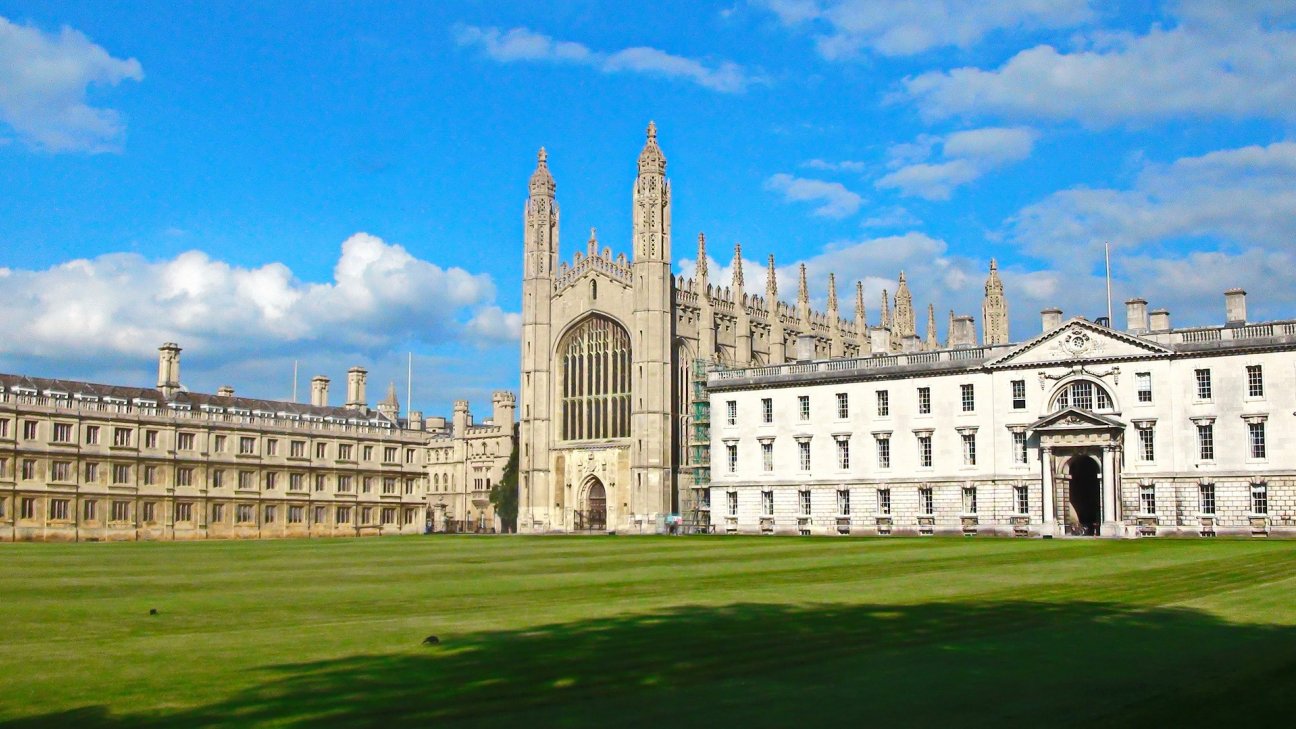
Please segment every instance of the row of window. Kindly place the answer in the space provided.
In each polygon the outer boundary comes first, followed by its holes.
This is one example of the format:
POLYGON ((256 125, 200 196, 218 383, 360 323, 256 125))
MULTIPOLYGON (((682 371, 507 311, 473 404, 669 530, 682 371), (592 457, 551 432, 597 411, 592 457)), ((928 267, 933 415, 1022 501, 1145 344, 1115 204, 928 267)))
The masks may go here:
MULTIPOLYGON (((1080 380, 1069 384, 1059 392, 1054 402, 1054 409, 1060 410, 1071 407, 1087 410, 1110 410, 1114 408, 1110 393, 1090 381, 1080 380)), ((1263 369, 1261 365, 1246 365, 1247 394, 1248 398, 1262 398, 1265 391, 1263 369)), ((1195 374, 1197 400, 1209 400, 1213 398, 1212 373, 1211 369, 1196 369, 1195 374)), ((1135 375, 1137 399, 1140 404, 1153 402, 1151 373, 1138 371, 1135 375)), ((1026 380, 1011 380, 1011 406, 1013 410, 1026 410, 1026 380)), ((975 386, 969 383, 960 384, 960 406, 962 412, 975 412, 976 406, 975 386)), ((932 414, 932 396, 930 386, 917 387, 916 402, 918 414, 932 414)), ((875 390, 875 412, 877 417, 890 417, 891 399, 889 390, 875 390)), ((851 409, 849 393, 835 393, 837 419, 849 419, 851 409)), ((798 416, 800 421, 806 422, 811 420, 810 395, 798 395, 798 416)), ((773 398, 763 398, 761 402, 762 422, 768 424, 773 422, 773 398)), ((738 415, 737 400, 726 401, 726 425, 737 425, 738 415)))
MULTIPOLYGON (((56 422, 52 424, 50 442, 58 444, 70 444, 75 442, 73 424, 56 422)), ((112 427, 112 446, 129 447, 133 445, 135 429, 130 427, 112 427)), ((258 438, 254 436, 237 436, 236 441, 238 455, 257 455, 258 438)), ((180 432, 176 434, 176 450, 195 451, 196 433, 180 432)), ((83 428, 85 445, 100 445, 102 428, 97 425, 87 425, 83 428)), ((161 430, 147 429, 143 431, 143 448, 158 449, 161 430)), ((289 444, 289 458, 306 458, 307 440, 291 440, 289 444)), ((354 460, 355 448, 353 444, 340 443, 336 445, 336 460, 347 461, 354 460)), ((38 440, 40 421, 23 420, 23 439, 38 440)), ((231 439, 225 435, 212 435, 212 452, 225 452, 230 449, 231 439)), ((400 456, 400 447, 384 446, 383 451, 383 463, 397 463, 400 456)), ((264 444, 265 456, 278 456, 279 438, 266 438, 264 444)), ((377 448, 371 444, 360 447, 361 460, 372 462, 377 448)), ((319 442, 315 444, 315 458, 327 459, 329 443, 319 442)), ((416 448, 405 448, 405 463, 415 463, 416 448)), ((0 437, 4 437, 9 420, 0 420, 0 437)))
MULTIPOLYGON (((1250 485, 1250 513, 1258 515, 1268 515, 1268 491, 1266 483, 1258 483, 1250 485)), ((1198 512, 1203 515, 1216 515, 1216 484, 1198 484, 1198 512)), ((1152 516, 1157 514, 1157 504, 1156 489, 1153 484, 1139 486, 1139 503, 1140 515, 1152 516)))
MULTIPOLYGON (((930 468, 934 467, 933 450, 933 431, 923 431, 915 434, 919 468, 930 468)), ((889 469, 892 463, 891 433, 875 433, 874 438, 876 468, 889 469)), ((965 427, 960 434, 962 449, 962 465, 974 467, 977 463, 977 442, 975 429, 965 427)), ((849 436, 835 436, 836 450, 836 465, 839 470, 851 469, 851 442, 849 436)), ((1014 464, 1027 464, 1028 454, 1026 433, 1024 429, 1012 431, 1014 464)), ((811 437, 807 436, 797 436, 799 471, 812 471, 811 437)), ((774 448, 775 438, 760 438, 762 471, 774 472, 774 448)), ((739 465, 739 455, 738 442, 726 442, 726 464, 728 473, 736 473, 739 465)))
MULTIPOLYGON (((47 501, 48 521, 70 521, 71 499, 53 498, 47 501)), ((109 523, 132 522, 132 501, 114 500, 109 502, 109 523)), ((139 516, 142 524, 158 524, 158 502, 148 501, 140 503, 139 516)), ((194 518, 194 504, 190 502, 176 502, 173 521, 177 523, 192 523, 194 518)), ((235 523, 246 524, 256 522, 256 507, 251 504, 236 504, 235 523)), ((81 520, 90 522, 99 521, 99 500, 88 499, 81 502, 81 520)), ((35 520, 37 500, 31 496, 19 500, 19 519, 35 520)), ((303 524, 307 506, 288 505, 285 516, 288 524, 303 524)), ((352 506, 336 506, 334 510, 334 524, 351 524, 352 506)), ((264 505, 261 524, 276 524, 280 514, 279 505, 264 505)), ((378 510, 381 525, 396 524, 397 507, 382 507, 378 510)), ((212 504, 210 523, 223 523, 225 519, 225 504, 212 504)), ((375 508, 365 506, 357 511, 361 525, 373 524, 375 508)), ((313 524, 327 523, 327 506, 313 506, 313 524)), ((404 508, 403 522, 406 526, 415 522, 418 509, 404 508)), ((0 518, 4 517, 4 502, 0 499, 0 518)))
MULTIPOLYGON (((929 516, 934 515, 934 493, 932 487, 918 487, 917 492, 920 515, 929 516)), ((1015 514, 1029 515, 1029 488, 1024 485, 1014 486, 1013 503, 1015 514)), ((876 492, 875 514, 888 517, 892 512, 891 488, 878 488, 876 492)), ((978 514, 977 486, 962 487, 962 513, 972 515, 978 514)), ((837 489, 836 494, 836 514, 843 517, 851 515, 851 492, 847 489, 837 489)), ((809 517, 812 512, 814 493, 811 489, 800 489, 798 493, 798 515, 809 517)), ((774 514, 774 491, 764 489, 760 492, 761 504, 760 516, 769 517, 774 514)), ((726 495, 727 516, 738 516, 738 491, 729 491, 726 495)))
MULTIPOLYGON (((1252 460, 1262 460, 1267 458, 1267 446, 1266 423, 1262 420, 1251 420, 1246 423, 1248 456, 1252 460)), ((1196 422, 1196 430, 1198 461, 1213 461, 1215 457, 1215 430, 1213 421, 1196 422)), ((1153 462, 1156 457, 1155 425, 1151 423, 1135 424, 1138 435, 1138 457, 1141 462, 1153 462)))
MULTIPOLYGON (((1268 515, 1268 484, 1258 483, 1250 486, 1250 513, 1258 515, 1268 515)), ((1201 515, 1216 515, 1216 484, 1199 484, 1198 489, 1198 510, 1201 515)), ((1154 485, 1140 486, 1139 499, 1140 514, 1149 516, 1157 514, 1156 489, 1154 485)), ((1013 486, 1014 514, 1029 515, 1029 490, 1025 485, 1013 486)), ((917 489, 919 514, 929 516, 934 515, 934 495, 932 487, 921 487, 917 489)), ((972 515, 978 514, 977 486, 962 487, 962 513, 972 515)), ((876 515, 891 515, 891 488, 876 489, 876 515)), ((837 489, 836 494, 836 513, 841 516, 851 516, 851 492, 847 489, 837 489)), ((814 491, 801 488, 798 492, 798 515, 809 516, 812 512, 814 491)), ((763 490, 761 494, 761 516, 774 516, 774 494, 772 490, 763 490)), ((726 505, 728 516, 738 516, 738 492, 728 491, 726 505)))
MULTIPOLYGON (((263 474, 265 490, 274 490, 282 483, 280 476, 287 475, 287 491, 305 491, 307 474, 268 472, 263 474)), ((73 462, 56 460, 51 462, 49 480, 55 482, 74 482, 73 462)), ((128 464, 110 464, 110 483, 114 485, 128 485, 132 483, 132 466, 128 464)), ((145 486, 162 484, 162 466, 146 465, 139 468, 140 480, 145 486)), ((236 470, 237 486, 241 489, 258 489, 258 471, 236 470)), ((175 486, 186 487, 195 485, 195 467, 177 467, 175 471, 175 486)), ((24 458, 21 462, 21 479, 32 480, 37 479, 37 460, 24 458)), ((88 462, 84 464, 84 482, 99 482, 101 463, 88 462)), ((214 468, 210 473, 211 487, 220 488, 226 486, 226 470, 214 468)), ((350 492, 356 478, 350 475, 337 475, 337 492, 350 492)), ((397 494, 398 479, 390 476, 381 478, 382 494, 397 494)), ((359 478, 362 493, 372 493, 377 477, 365 476, 359 478)), ((317 474, 314 478, 314 492, 326 491, 329 475, 317 474)), ((409 496, 415 493, 417 478, 405 478, 404 493, 409 496)), ((4 460, 0 460, 0 478, 4 475, 4 460)))

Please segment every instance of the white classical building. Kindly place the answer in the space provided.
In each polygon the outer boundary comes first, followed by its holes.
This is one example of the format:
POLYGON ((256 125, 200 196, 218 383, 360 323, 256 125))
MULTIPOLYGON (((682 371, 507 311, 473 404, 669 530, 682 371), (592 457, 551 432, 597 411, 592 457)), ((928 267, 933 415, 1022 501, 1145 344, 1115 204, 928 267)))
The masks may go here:
POLYGON ((1224 326, 1172 330, 1166 311, 1148 313, 1146 300, 1127 301, 1127 328, 1122 331, 1046 309, 1042 334, 1022 343, 818 360, 807 344, 802 362, 720 370, 709 373, 711 479, 707 503, 710 525, 719 532, 798 534, 988 534, 1025 536, 1296 535, 1296 321, 1247 323, 1244 291, 1227 291, 1224 326))

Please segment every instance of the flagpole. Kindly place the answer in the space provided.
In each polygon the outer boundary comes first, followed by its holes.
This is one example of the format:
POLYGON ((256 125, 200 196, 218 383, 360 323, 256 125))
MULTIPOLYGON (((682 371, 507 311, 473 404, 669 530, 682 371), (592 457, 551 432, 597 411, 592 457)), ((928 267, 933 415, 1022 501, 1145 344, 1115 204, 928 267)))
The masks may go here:
POLYGON ((298 400, 298 361, 294 359, 294 362, 292 392, 292 402, 296 403, 298 400))
POLYGON ((408 414, 412 409, 412 352, 408 352, 407 369, 407 393, 406 410, 408 414))
POLYGON ((1115 328, 1113 318, 1111 284, 1111 270, 1110 247, 1109 242, 1105 242, 1104 247, 1105 251, 1106 277, 1107 309, 1109 327, 1115 328))

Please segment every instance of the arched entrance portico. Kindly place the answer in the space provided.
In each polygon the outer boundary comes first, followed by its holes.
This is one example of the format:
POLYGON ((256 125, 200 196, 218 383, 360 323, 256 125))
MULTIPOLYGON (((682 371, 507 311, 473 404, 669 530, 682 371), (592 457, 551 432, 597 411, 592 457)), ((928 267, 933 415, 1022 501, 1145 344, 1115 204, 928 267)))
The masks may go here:
POLYGON ((605 531, 607 522, 606 493, 604 485, 597 477, 591 476, 584 484, 580 501, 581 508, 575 512, 575 530, 580 531, 605 531))
POLYGON ((1124 424, 1109 416, 1069 407, 1044 417, 1027 428, 1039 440, 1043 502, 1043 523, 1041 533, 1047 536, 1122 536, 1122 528, 1119 498, 1119 474, 1124 424))
POLYGON ((1065 526, 1068 534, 1075 536, 1095 536, 1099 534, 1102 517, 1102 499, 1100 471, 1099 463, 1088 455, 1076 455, 1067 462, 1068 482, 1068 494, 1065 517, 1065 526))

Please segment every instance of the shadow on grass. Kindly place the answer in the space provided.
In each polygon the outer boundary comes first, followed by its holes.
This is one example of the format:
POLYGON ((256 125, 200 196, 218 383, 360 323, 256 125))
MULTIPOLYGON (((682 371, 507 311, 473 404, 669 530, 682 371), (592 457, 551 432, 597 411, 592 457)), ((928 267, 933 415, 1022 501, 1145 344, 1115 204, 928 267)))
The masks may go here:
POLYGON ((728 725, 770 726, 879 723, 985 725, 1027 721, 1048 725, 1187 725, 1247 722, 1284 725, 1296 707, 1296 628, 1232 624, 1205 613, 1186 609, 1138 609, 1105 603, 1040 603, 1026 601, 880 606, 738 604, 721 608, 686 607, 656 614, 564 624, 526 631, 454 636, 438 647, 267 668, 261 684, 220 703, 162 714, 117 714, 98 706, 9 723, 15 727, 59 725, 79 727, 305 725, 557 726, 728 725))

